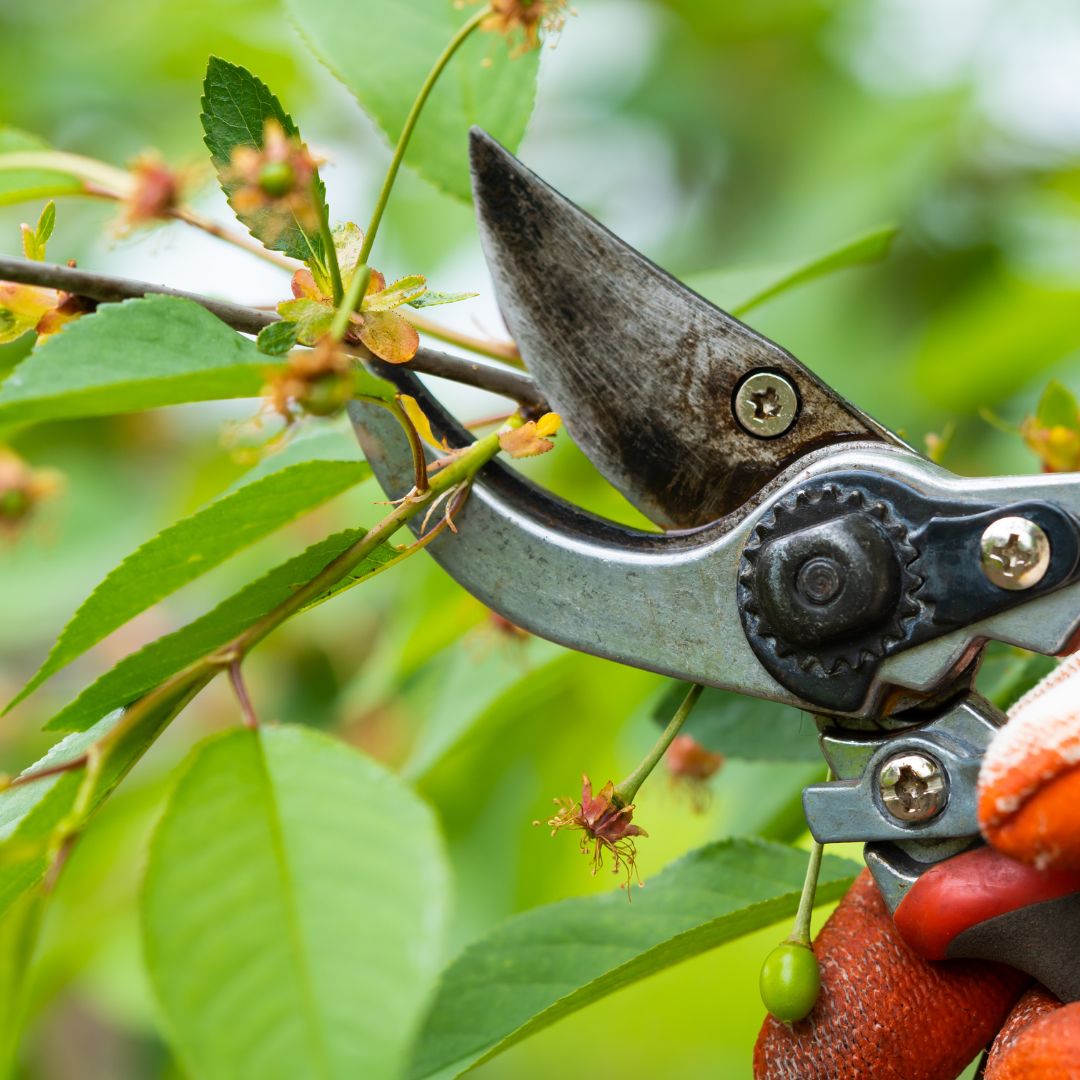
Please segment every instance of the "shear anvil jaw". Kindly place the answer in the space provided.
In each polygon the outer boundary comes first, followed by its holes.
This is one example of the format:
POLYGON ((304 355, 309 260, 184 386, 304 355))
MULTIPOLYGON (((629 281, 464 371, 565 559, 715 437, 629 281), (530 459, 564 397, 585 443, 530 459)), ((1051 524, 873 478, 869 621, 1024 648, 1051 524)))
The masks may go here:
POLYGON ((978 836, 975 791, 981 758, 995 733, 1005 720, 1004 714, 976 694, 969 694, 933 719, 887 734, 874 737, 837 728, 826 729, 820 737, 822 751, 837 780, 805 788, 804 806, 811 833, 822 843, 861 841, 904 841, 978 836), (930 777, 918 775, 912 765, 895 767, 906 756, 929 763, 933 770, 930 777), (898 806, 891 809, 886 795, 898 787, 902 788, 898 806), (926 800, 928 805, 919 807, 926 794, 941 789, 943 797, 926 800), (905 806, 922 812, 904 814, 905 806))

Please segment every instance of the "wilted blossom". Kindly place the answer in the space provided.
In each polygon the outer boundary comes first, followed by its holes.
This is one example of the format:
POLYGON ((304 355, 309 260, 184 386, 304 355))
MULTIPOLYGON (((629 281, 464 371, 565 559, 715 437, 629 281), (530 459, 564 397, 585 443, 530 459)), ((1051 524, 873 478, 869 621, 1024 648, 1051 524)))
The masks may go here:
POLYGON ((554 445, 548 437, 555 434, 561 425, 561 419, 558 413, 548 412, 535 421, 530 420, 518 427, 500 432, 499 441, 501 449, 514 458, 530 457, 545 453, 553 449, 554 445))
POLYGON ((130 166, 133 182, 131 193, 123 200, 123 209, 119 224, 122 229, 131 229, 167 218, 180 204, 185 180, 181 173, 170 168, 158 153, 148 152, 135 159, 130 166))
POLYGON ((723 766, 725 759, 722 754, 709 750, 690 735, 681 734, 674 739, 665 754, 665 764, 674 784, 689 793, 693 809, 701 813, 707 808, 710 797, 708 782, 723 766))
POLYGON ((490 0, 491 13, 482 24, 483 29, 503 34, 508 38, 517 39, 516 55, 539 47, 544 32, 559 33, 564 27, 568 13, 566 0, 490 0))
POLYGON ((1035 415, 1027 418, 1021 424, 1020 433, 1028 447, 1038 455, 1046 472, 1070 472, 1080 470, 1080 407, 1075 396, 1059 382, 1052 381, 1047 387, 1038 404, 1035 415))
POLYGON ((325 416, 334 415, 341 411, 352 396, 354 385, 350 358, 330 337, 322 339, 312 350, 297 350, 291 353, 286 366, 272 377, 264 391, 272 407, 290 423, 297 408, 312 415, 325 416))
POLYGON ((568 797, 554 799, 560 810, 545 823, 552 829, 552 836, 564 829, 581 830, 580 846, 582 853, 592 856, 592 873, 596 873, 602 868, 605 851, 613 857, 613 873, 625 872, 626 879, 624 884, 627 888, 637 871, 635 837, 648 835, 645 830, 632 823, 634 805, 621 805, 616 795, 614 782, 609 781, 594 798, 590 778, 583 774, 581 799, 577 803, 568 797))
POLYGON ((229 166, 222 178, 230 189, 229 202, 242 218, 265 213, 268 220, 261 225, 262 234, 271 237, 275 226, 279 235, 294 222, 310 232, 319 228, 320 212, 314 192, 314 181, 318 163, 298 137, 288 135, 278 120, 270 119, 265 122, 262 146, 238 145, 232 150, 229 166))
POLYGON ((58 332, 66 324, 94 308, 94 302, 63 291, 16 283, 0 281, 0 344, 13 341, 30 331, 36 331, 40 339, 58 332))
POLYGON ((26 520, 40 502, 56 493, 61 485, 61 475, 52 469, 34 469, 15 453, 6 448, 0 447, 0 530, 9 534, 14 533, 26 520))

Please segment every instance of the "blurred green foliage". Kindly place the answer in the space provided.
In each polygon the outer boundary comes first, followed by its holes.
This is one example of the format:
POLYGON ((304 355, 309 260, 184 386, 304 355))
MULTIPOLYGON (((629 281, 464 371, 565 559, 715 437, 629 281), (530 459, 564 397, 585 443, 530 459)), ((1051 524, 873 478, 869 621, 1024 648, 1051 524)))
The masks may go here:
MULTIPOLYGON (((1052 79, 1016 80, 1016 66, 1055 70, 1066 84, 1080 69, 1080 28, 1070 5, 1046 3, 1025 23, 1008 0, 953 6, 882 0, 581 0, 556 52, 544 54, 538 105, 522 157, 673 272, 710 278, 762 265, 793 265, 890 220, 901 228, 888 262, 835 275, 769 301, 746 316, 853 400, 915 443, 954 420, 958 428, 944 464, 963 474, 1035 470, 1037 462, 1016 437, 981 420, 982 407, 1013 423, 1029 413, 1051 376, 1080 391, 1080 118, 1051 97, 1052 79)), ((454 885, 451 954, 514 912, 612 884, 590 878, 573 842, 553 843, 529 824, 588 770, 594 777, 623 776, 652 740, 651 708, 663 680, 515 636, 427 562, 417 558, 283 628, 250 659, 247 678, 264 718, 325 728, 411 776, 438 813, 449 847, 454 885)), ((365 222, 389 150, 348 94, 308 55, 283 9, 255 0, 132 0, 21 5, 0 0, 0 118, 59 147, 122 164, 151 145, 176 162, 204 162, 197 102, 209 53, 246 65, 279 93, 313 145, 331 159, 323 174, 335 212, 365 222)), ((63 471, 67 485, 23 534, 0 548, 0 690, 8 701, 41 663, 70 614, 121 556, 233 484, 257 405, 229 403, 40 426, 12 440, 27 460, 63 471)), ((25 901, 19 919, 43 919, 41 949, 32 973, 19 1075, 42 1080, 180 1076, 161 1038, 140 959, 135 901, 150 826, 160 810, 166 777, 200 736, 237 721, 227 688, 216 685, 175 723, 77 844, 45 911, 25 901)), ((761 1010, 755 994, 759 961, 781 932, 771 929, 713 951, 599 1002, 479 1069, 480 1077, 657 1075, 746 1077, 761 1010)), ((378 492, 369 482, 235 557, 115 633, 11 713, 0 728, 2 765, 21 769, 49 746, 40 724, 119 657, 188 621, 327 532, 376 520, 378 492)), ((244 300, 271 303, 288 294, 286 279, 203 240, 178 225, 119 239, 109 233, 112 205, 60 199, 50 257, 226 295, 243 278, 244 300)), ((638 798, 645 878, 682 853, 719 837, 748 835, 790 818, 792 794, 810 778, 808 764, 731 761, 718 777, 710 810, 698 816, 657 778, 638 798)), ((407 174, 390 205, 378 263, 388 274, 420 271, 456 290, 487 287, 468 208, 407 174)), ((565 441, 529 472, 589 508, 629 522, 639 520, 565 441)), ((40 205, 0 209, 0 251, 19 253, 19 221, 36 221, 40 205)), ((491 412, 490 403, 460 394, 452 399, 469 416, 491 412)), ((25 352, 26 342, 0 347, 0 372, 25 352)), ((206 187, 201 206, 227 220, 222 202, 206 187)), ((490 301, 477 316, 489 333, 499 331, 490 301)), ((9 923, 0 943, 6 957, 19 936, 9 923)), ((0 978, 0 1012, 11 988, 0 978)))

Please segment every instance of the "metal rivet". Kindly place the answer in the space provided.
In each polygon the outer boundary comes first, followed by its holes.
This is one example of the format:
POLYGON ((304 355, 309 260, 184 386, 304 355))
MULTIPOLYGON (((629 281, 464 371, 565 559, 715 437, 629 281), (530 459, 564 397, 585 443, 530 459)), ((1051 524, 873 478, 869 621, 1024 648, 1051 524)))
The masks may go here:
POLYGON ((742 381, 736 391, 734 401, 734 414, 741 427, 750 434, 764 438, 772 438, 783 434, 792 426, 798 413, 799 403, 798 395, 793 384, 783 376, 772 372, 760 371, 752 374, 742 381))
POLYGON ((992 583, 1006 590, 1026 590, 1038 584, 1048 571, 1051 553, 1049 540, 1042 528, 1032 521, 1019 517, 1004 517, 994 522, 984 531, 980 543, 980 561, 983 572, 992 583))
POLYGON ((878 786, 882 802, 887 812, 896 819, 908 823, 925 822, 938 815, 946 805, 948 793, 947 779, 939 762, 928 754, 913 751, 898 754, 885 761, 878 770, 878 786))
POLYGON ((814 605, 823 606, 830 603, 840 592, 844 583, 843 570, 835 560, 824 556, 819 556, 810 559, 801 566, 796 576, 796 586, 801 596, 814 605))

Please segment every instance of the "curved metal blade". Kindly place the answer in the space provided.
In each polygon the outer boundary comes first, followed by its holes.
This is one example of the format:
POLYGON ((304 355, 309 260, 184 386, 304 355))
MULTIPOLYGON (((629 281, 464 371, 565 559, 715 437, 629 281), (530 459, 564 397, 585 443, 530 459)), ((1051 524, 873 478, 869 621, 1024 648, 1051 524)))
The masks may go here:
POLYGON ((647 516, 661 525, 689 527, 713 521, 739 506, 803 453, 835 442, 872 439, 903 445, 818 380, 791 356, 671 277, 533 174, 484 132, 474 128, 470 139, 473 182, 482 242, 503 314, 529 368, 574 438, 601 473, 647 516), (761 370, 782 374, 797 389, 798 416, 786 433, 767 439, 746 433, 733 416, 735 390, 750 373, 761 370))

